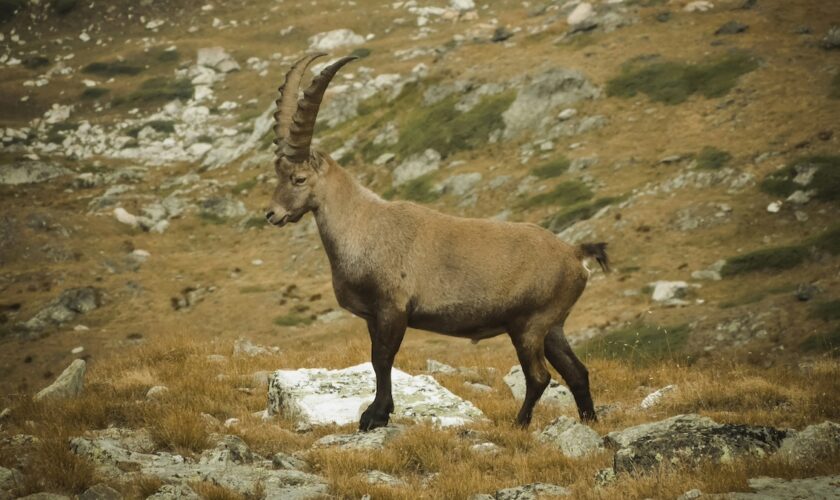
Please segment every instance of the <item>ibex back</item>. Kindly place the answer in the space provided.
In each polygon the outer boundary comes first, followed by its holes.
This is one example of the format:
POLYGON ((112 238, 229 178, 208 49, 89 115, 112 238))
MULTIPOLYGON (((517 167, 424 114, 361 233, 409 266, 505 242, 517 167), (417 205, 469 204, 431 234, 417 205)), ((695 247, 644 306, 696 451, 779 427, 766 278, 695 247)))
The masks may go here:
POLYGON ((361 185, 329 156, 310 148, 318 106, 331 79, 342 66, 355 58, 347 56, 322 70, 297 102, 299 86, 309 63, 324 54, 312 54, 298 61, 287 74, 275 115, 276 172, 279 179, 267 220, 279 228, 312 211, 331 266, 334 289, 339 305, 367 321, 372 347, 372 362, 376 376, 376 398, 361 416, 360 429, 367 430, 386 425, 394 408, 391 389, 391 369, 407 327, 476 340, 507 333, 512 341, 526 378, 526 396, 516 421, 524 427, 530 423, 533 408, 550 382, 545 357, 566 381, 575 397, 581 419, 593 421, 596 417, 590 393, 587 370, 574 354, 563 334, 563 323, 585 287, 589 274, 581 259, 594 257, 606 271, 608 266, 604 243, 571 246, 557 239, 554 234, 535 225, 449 216, 413 203, 385 201, 361 185))

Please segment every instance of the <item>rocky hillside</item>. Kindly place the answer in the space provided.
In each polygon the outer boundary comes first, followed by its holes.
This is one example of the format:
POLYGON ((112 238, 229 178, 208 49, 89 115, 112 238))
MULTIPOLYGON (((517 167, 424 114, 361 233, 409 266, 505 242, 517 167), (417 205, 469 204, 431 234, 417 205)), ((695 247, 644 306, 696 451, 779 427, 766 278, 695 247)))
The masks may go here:
POLYGON ((100 483, 128 498, 198 495, 206 498, 285 497, 299 484, 299 495, 389 498, 461 498, 490 493, 501 499, 566 493, 581 498, 673 498, 695 488, 707 494, 741 491, 786 497, 801 486, 815 499, 840 471, 838 450, 788 441, 821 432, 820 441, 837 442, 836 428, 822 422, 840 420, 840 130, 840 4, 830 2, 610 0, 590 2, 368 1, 104 2, 0 0, 0 422, 0 498, 49 491, 71 496, 100 483), (296 423, 282 414, 265 421, 267 371, 345 367, 366 361, 369 350, 365 324, 337 307, 328 266, 311 216, 281 230, 266 225, 263 215, 275 183, 270 126, 277 86, 290 65, 308 51, 328 51, 315 70, 346 54, 360 57, 334 79, 319 116, 315 143, 383 198, 411 200, 451 214, 538 223, 568 242, 607 241, 614 273, 595 272, 567 324, 567 334, 589 369, 601 421, 590 428, 562 420, 576 413, 569 405, 539 404, 531 433, 511 427, 519 403, 505 377, 517 360, 506 337, 471 343, 412 330, 395 363, 409 374, 428 373, 487 418, 454 431, 398 419, 405 427, 374 454, 315 443, 353 428, 335 423, 296 433, 296 423), (677 415, 689 415, 669 449, 736 449, 680 461, 624 462, 622 451, 635 442, 661 443, 642 433, 623 443, 608 436, 643 425, 669 429, 677 415), (575 456, 561 440, 566 433, 593 445, 575 456), (228 465, 241 472, 247 484, 219 479, 228 465), (58 386, 32 400, 67 368, 58 386))

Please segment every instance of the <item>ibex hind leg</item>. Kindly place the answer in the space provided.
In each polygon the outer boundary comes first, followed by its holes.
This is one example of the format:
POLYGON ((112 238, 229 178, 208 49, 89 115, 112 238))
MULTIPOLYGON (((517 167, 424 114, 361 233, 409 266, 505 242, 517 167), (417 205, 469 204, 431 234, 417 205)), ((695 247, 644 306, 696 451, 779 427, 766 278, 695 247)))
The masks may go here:
POLYGON ((534 407, 549 384, 550 380, 550 375, 545 364, 542 339, 546 330, 542 329, 542 334, 533 328, 520 333, 512 333, 511 338, 522 368, 526 383, 526 392, 524 401, 515 421, 520 427, 527 427, 530 423, 534 407))
POLYGON ((574 353, 565 337, 562 324, 551 328, 545 339, 545 355, 552 366, 556 369, 567 384, 573 395, 582 421, 596 421, 597 417, 594 408, 589 386, 588 370, 574 353))

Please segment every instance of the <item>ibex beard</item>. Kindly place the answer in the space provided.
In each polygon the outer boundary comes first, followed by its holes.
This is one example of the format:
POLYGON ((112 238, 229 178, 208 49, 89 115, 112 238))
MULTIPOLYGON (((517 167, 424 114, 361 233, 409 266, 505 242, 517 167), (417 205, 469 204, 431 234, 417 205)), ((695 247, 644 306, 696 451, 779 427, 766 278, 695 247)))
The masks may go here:
POLYGON ((584 289, 590 273, 581 262, 588 257, 595 258, 606 272, 609 268, 605 242, 573 246, 560 241, 553 233, 533 224, 453 217, 410 202, 388 202, 362 186, 327 154, 310 149, 317 112, 327 86, 337 71, 355 57, 344 57, 320 71, 298 101, 299 86, 309 65, 324 53, 305 56, 290 69, 280 90, 275 117, 276 171, 278 182, 266 220, 278 227, 299 221, 308 211, 313 213, 331 268, 334 291, 340 306, 366 321, 371 341, 371 358, 376 377, 376 397, 359 419, 361 431, 386 426, 394 409, 390 372, 407 327, 475 340, 509 334, 526 378, 526 395, 515 422, 524 427, 530 423, 533 409, 550 381, 546 358, 565 380, 574 396, 581 420, 596 420, 587 371, 564 337, 563 324, 584 289))

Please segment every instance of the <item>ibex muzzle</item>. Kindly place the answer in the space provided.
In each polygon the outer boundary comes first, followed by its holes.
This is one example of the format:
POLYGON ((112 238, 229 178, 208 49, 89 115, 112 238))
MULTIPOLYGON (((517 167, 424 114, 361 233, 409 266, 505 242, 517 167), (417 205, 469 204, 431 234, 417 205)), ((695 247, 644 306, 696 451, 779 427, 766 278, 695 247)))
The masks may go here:
POLYGON ((376 377, 376 398, 361 416, 360 429, 367 430, 386 425, 394 408, 391 387, 391 369, 407 327, 475 340, 509 334, 526 377, 526 396, 516 421, 527 427, 534 407, 551 379, 545 363, 546 358, 570 386, 582 420, 596 419, 589 387, 588 372, 571 349, 563 333, 563 323, 584 289, 589 275, 581 260, 593 256, 606 272, 608 265, 604 242, 570 246, 537 225, 453 217, 410 202, 386 202, 363 186, 326 154, 309 149, 319 107, 330 80, 341 67, 355 58, 345 57, 326 67, 297 100, 300 83, 309 63, 325 54, 313 54, 300 59, 288 72, 277 103, 275 133, 277 186, 267 220, 278 227, 298 220, 308 212, 314 213, 319 233, 330 262, 335 293, 340 305, 367 322, 376 377))

